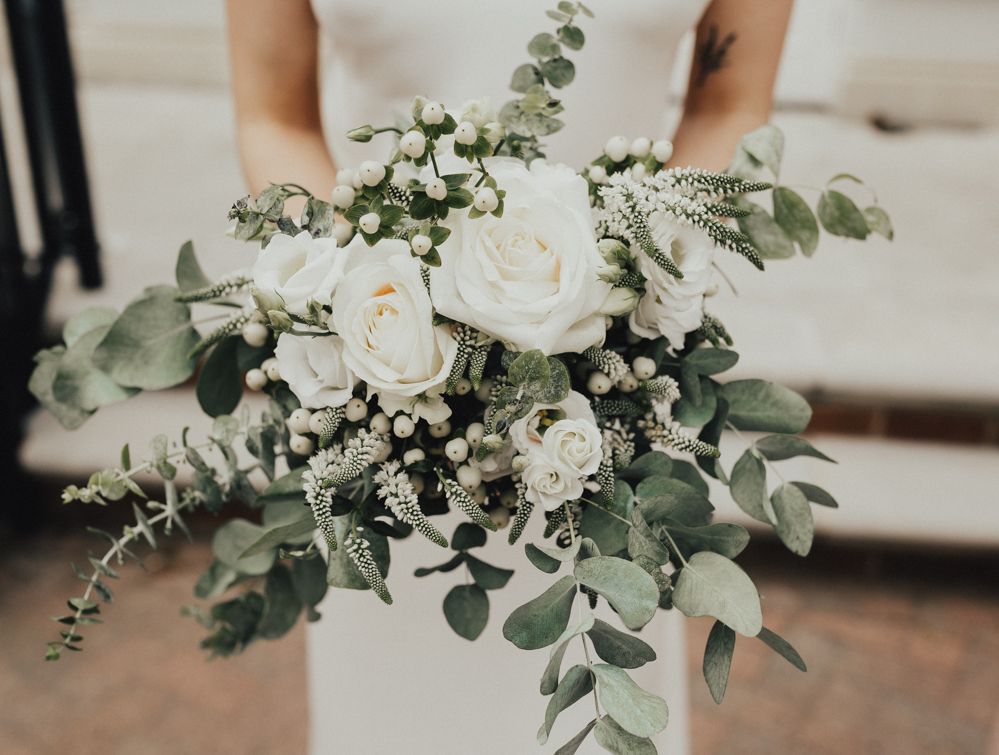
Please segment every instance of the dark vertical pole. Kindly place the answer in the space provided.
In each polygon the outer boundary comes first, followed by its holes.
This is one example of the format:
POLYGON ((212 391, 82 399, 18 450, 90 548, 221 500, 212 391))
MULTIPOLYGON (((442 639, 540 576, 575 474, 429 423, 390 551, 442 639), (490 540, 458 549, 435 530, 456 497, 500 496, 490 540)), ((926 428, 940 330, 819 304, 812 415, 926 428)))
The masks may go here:
POLYGON ((5 0, 6 10, 33 180, 35 201, 43 243, 41 284, 45 289, 51 266, 63 253, 73 256, 78 263, 82 285, 90 289, 102 283, 76 102, 74 77, 62 0, 5 0))

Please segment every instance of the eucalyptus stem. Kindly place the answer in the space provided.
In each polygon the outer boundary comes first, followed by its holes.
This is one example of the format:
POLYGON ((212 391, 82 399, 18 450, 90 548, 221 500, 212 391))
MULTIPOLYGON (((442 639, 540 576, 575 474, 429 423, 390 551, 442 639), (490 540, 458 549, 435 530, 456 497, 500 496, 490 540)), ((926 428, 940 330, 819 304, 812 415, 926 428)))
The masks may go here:
MULTIPOLYGON (((588 672, 591 677, 593 689, 592 689, 595 712, 598 719, 602 716, 596 690, 596 675, 592 668, 592 662, 585 633, 579 635, 582 644, 588 672)), ((572 523, 571 513, 568 504, 566 500, 563 504, 569 526, 570 537, 572 545, 575 545, 577 537, 575 530, 572 523)), ((581 585, 576 579, 576 594, 575 599, 576 603, 577 621, 580 625, 582 622, 582 611, 580 601, 580 589, 581 585)))

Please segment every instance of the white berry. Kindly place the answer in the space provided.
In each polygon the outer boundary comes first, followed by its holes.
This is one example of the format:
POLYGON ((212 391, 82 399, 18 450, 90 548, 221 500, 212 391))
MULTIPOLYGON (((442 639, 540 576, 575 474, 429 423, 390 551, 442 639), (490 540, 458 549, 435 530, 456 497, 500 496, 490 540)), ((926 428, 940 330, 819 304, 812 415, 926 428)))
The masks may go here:
POLYGON ((293 411, 287 420, 287 424, 290 430, 294 433, 301 435, 310 432, 309 423, 312 413, 308 409, 300 408, 293 411))
POLYGON ((411 437, 415 431, 415 424, 411 417, 404 414, 400 414, 395 417, 393 424, 393 431, 396 437, 403 438, 411 437))
POLYGON ((378 162, 369 160, 362 163, 359 169, 359 175, 362 183, 367 186, 372 187, 378 185, 385 178, 386 172, 385 166, 378 162))
POLYGON ((333 235, 339 247, 343 247, 347 245, 353 236, 354 232, 353 227, 348 223, 338 222, 334 224, 333 235))
POLYGON ((503 529, 509 524, 510 518, 510 512, 508 508, 501 506, 488 511, 488 515, 495 526, 499 529, 503 529))
POLYGON ((281 380, 281 377, 279 365, 275 359, 270 365, 265 362, 266 366, 262 365, 261 370, 262 368, 269 381, 273 382, 277 382, 281 380))
POLYGON ((445 420, 442 422, 431 424, 428 430, 432 438, 439 439, 444 438, 450 434, 452 429, 449 421, 445 420))
POLYGON ((347 403, 344 408, 345 412, 345 418, 351 422, 358 422, 364 418, 367 414, 368 408, 366 403, 361 398, 353 397, 347 403))
POLYGON ((637 390, 639 384, 636 376, 632 371, 628 371, 617 383, 618 389, 625 393, 631 393, 637 390))
POLYGON ((269 335, 269 330, 265 325, 255 322, 250 322, 242 327, 242 336, 245 342, 252 347, 258 347, 262 346, 267 342, 269 335))
POLYGON ((493 380, 486 378, 481 381, 480 386, 475 392, 475 396, 480 402, 487 403, 491 401, 491 393, 493 385, 493 380))
POLYGON ((400 150, 407 156, 413 158, 418 158, 422 156, 426 149, 426 138, 424 134, 418 131, 413 130, 408 132, 401 137, 399 144, 400 150))
POLYGON ((641 163, 637 163, 631 167, 631 174, 632 178, 636 181, 640 181, 644 179, 647 174, 647 170, 645 165, 641 163))
POLYGON ((377 232, 381 223, 381 218, 377 213, 369 212, 361 217, 358 224, 362 231, 368 234, 373 234, 377 232))
POLYGON ((603 395, 608 393, 612 389, 613 385, 609 377, 604 373, 599 370, 591 374, 587 382, 587 388, 592 395, 603 395))
POLYGON ((387 434, 391 428, 391 422, 388 416, 383 412, 379 412, 370 419, 369 426, 372 431, 379 434, 387 434))
POLYGON ((353 205, 356 195, 355 189, 349 185, 337 185, 332 192, 332 202, 335 207, 345 209, 353 205))
POLYGON ((406 451, 403 455, 403 463, 408 466, 423 460, 427 457, 425 453, 421 448, 413 448, 406 451))
POLYGON ((301 456, 307 456, 311 454, 314 449, 314 444, 311 438, 303 435, 293 434, 289 438, 289 449, 295 454, 301 456))
POLYGON ((428 253, 433 246, 433 241, 429 236, 422 234, 416 234, 412 239, 410 243, 413 250, 417 255, 422 256, 428 253))
POLYGON ((498 207, 499 201, 497 194, 492 188, 487 186, 479 189, 476 193, 474 199, 474 207, 481 212, 491 212, 498 207))
POLYGON ((672 157, 673 151, 673 145, 671 141, 663 139, 665 140, 657 140, 652 146, 651 150, 654 157, 658 162, 663 163, 667 162, 672 157))
POLYGON ((456 384, 454 391, 456 395, 463 396, 469 394, 471 391, 473 386, 470 380, 466 378, 460 378, 456 384))
POLYGON ((652 378, 656 372, 656 364, 654 360, 648 357, 641 356, 634 359, 632 363, 632 370, 637 378, 641 380, 646 380, 652 378))
POLYGON ((432 101, 425 104, 421 113, 421 120, 428 125, 436 125, 442 123, 445 117, 445 111, 441 104, 437 102, 432 101))
POLYGON ((462 121, 457 127, 454 133, 454 138, 457 143, 468 146, 474 144, 477 138, 477 130, 473 123, 466 121, 462 121))
POLYGON ((609 179, 605 168, 600 165, 594 165, 589 168, 588 174, 589 180, 596 184, 600 184, 604 183, 609 179))
POLYGON ((469 450, 469 444, 465 438, 452 438, 445 446, 444 452, 448 459, 454 462, 463 462, 468 458, 469 450))
POLYGON ((317 435, 322 434, 325 422, 327 412, 325 409, 311 413, 309 420, 309 431, 317 435))
POLYGON ((630 142, 626 137, 618 135, 610 138, 605 145, 604 152, 607 157, 615 163, 624 161, 628 155, 630 146, 630 142))
POLYGON ((651 141, 645 137, 638 137, 632 141, 628 152, 634 157, 639 158, 644 158, 649 154, 651 147, 651 141))
POLYGON ((429 198, 434 200, 441 201, 445 199, 447 195, 447 184, 440 178, 434 178, 429 181, 426 186, 426 193, 429 198))
POLYGON ((484 432, 485 428, 483 424, 478 422, 473 422, 468 425, 465 432, 465 438, 469 445, 473 449, 478 449, 484 436, 484 432))
POLYGON ((463 465, 457 468, 456 474, 457 480, 460 486, 468 492, 472 492, 478 487, 482 480, 481 471, 476 467, 468 465, 463 465))
POLYGON ((245 376, 245 383, 250 390, 259 391, 265 387, 268 381, 266 374, 262 370, 254 368, 248 371, 245 376))
POLYGON ((480 505, 485 505, 487 498, 487 490, 484 484, 480 483, 474 490, 470 491, 475 502, 480 505))
POLYGON ((356 174, 354 170, 347 168, 337 170, 336 177, 336 185, 344 185, 353 186, 355 182, 356 174))

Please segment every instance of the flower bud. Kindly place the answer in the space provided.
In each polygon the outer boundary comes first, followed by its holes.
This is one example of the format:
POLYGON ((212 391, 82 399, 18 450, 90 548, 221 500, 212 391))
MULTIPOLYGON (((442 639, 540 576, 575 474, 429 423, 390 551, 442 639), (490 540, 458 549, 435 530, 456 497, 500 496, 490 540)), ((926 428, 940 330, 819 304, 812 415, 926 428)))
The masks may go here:
POLYGON ((272 291, 267 291, 255 288, 251 288, 251 295, 257 307, 261 312, 265 313, 271 310, 279 310, 284 307, 284 303, 283 299, 272 291))
POLYGON ((374 128, 369 124, 365 124, 365 125, 357 127, 348 131, 347 138, 356 142, 369 142, 375 134, 374 128))
POLYGON ((267 314, 271 327, 278 332, 286 332, 292 330, 295 325, 288 314, 281 310, 269 310, 267 314))
POLYGON ((619 316, 627 314, 634 310, 641 298, 639 294, 635 289, 622 287, 613 289, 609 292, 600 309, 600 313, 612 316, 619 316))

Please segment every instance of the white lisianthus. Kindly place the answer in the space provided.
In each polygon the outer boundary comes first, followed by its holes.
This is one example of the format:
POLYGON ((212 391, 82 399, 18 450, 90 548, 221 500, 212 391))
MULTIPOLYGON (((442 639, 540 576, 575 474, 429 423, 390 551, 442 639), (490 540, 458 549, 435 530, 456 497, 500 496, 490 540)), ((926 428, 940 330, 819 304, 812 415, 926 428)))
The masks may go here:
POLYGON ((535 161, 528 168, 519 160, 495 158, 486 161, 487 168, 505 194, 503 216, 470 219, 467 213, 452 213, 444 223, 452 232, 440 249, 442 265, 431 270, 431 292, 435 307, 443 315, 471 325, 521 351, 539 349, 548 354, 580 352, 603 341, 605 330, 600 308, 612 286, 598 278, 603 261, 593 232, 586 181, 567 166, 535 161))
POLYGON ((646 292, 631 315, 629 321, 631 330, 642 337, 653 338, 665 336, 673 349, 682 348, 686 334, 697 329, 702 324, 704 294, 711 281, 715 244, 703 231, 687 226, 683 226, 670 214, 655 211, 650 218, 650 230, 659 249, 673 260, 685 277, 678 279, 669 274, 645 254, 638 255, 640 271, 647 279, 645 286, 646 292))
POLYGON ((313 337, 292 335, 285 333, 279 336, 275 352, 280 376, 306 409, 315 409, 343 406, 351 399, 356 381, 355 376, 343 361, 343 340, 337 336, 326 333, 313 337))
POLYGON ((337 248, 337 241, 333 238, 314 238, 305 230, 292 237, 285 234, 275 234, 266 247, 261 249, 252 270, 253 286, 263 292, 275 294, 281 297, 288 312, 305 316, 308 312, 307 303, 312 299, 323 305, 330 305, 332 292, 343 276, 345 257, 337 248))
POLYGON ((582 495, 584 479, 596 472, 602 457, 601 436, 589 403, 585 397, 577 392, 570 392, 566 399, 556 405, 538 404, 530 415, 511 424, 510 434, 514 448, 528 460, 521 476, 527 488, 525 495, 526 499, 550 511, 582 495))
POLYGON ((369 249, 361 239, 356 238, 343 251, 348 257, 345 275, 333 298, 330 326, 344 341, 343 360, 368 387, 368 398, 377 393, 380 406, 390 416, 402 411, 430 422, 440 422, 451 414, 441 394, 457 353, 458 345, 447 326, 433 326, 433 307, 420 273, 420 262, 410 255, 408 243, 399 239, 382 240, 369 249))

